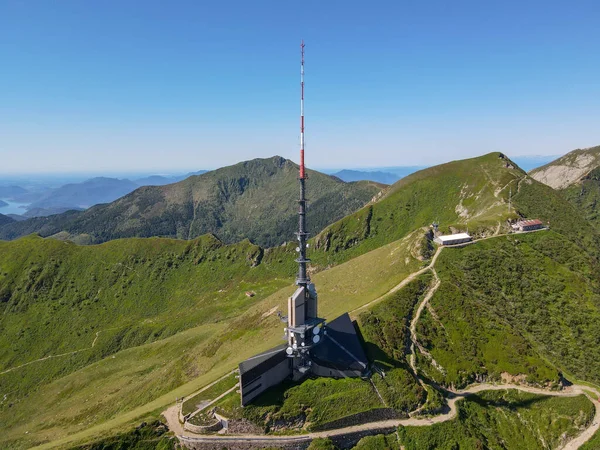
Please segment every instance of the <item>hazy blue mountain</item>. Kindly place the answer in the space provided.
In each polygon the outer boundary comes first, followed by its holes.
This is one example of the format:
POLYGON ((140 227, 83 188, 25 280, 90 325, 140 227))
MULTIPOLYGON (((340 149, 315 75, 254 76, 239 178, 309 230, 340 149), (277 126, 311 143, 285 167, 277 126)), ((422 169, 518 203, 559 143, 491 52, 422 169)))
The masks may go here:
POLYGON ((392 173, 377 171, 369 171, 349 170, 345 169, 338 172, 331 174, 337 177, 346 182, 362 181, 363 180, 376 182, 389 185, 394 183, 401 178, 392 173))
POLYGON ((71 183, 45 193, 42 197, 35 201, 29 206, 28 210, 61 208, 65 209, 84 209, 100 203, 109 203, 132 192, 139 187, 137 184, 127 179, 120 179, 104 177, 96 177, 80 183, 71 183))
POLYGON ((154 175, 146 177, 132 180, 138 185, 141 186, 160 186, 170 184, 177 181, 175 177, 168 177, 157 175, 154 175))
POLYGON ((14 198, 15 196, 22 195, 28 192, 27 190, 19 186, 0 186, 0 198, 14 198))
POLYGON ((195 172, 191 172, 184 175, 165 176, 159 175, 151 175, 146 177, 133 179, 133 181, 140 186, 161 186, 178 182, 183 180, 189 177, 189 176, 200 175, 207 172, 207 170, 200 170, 195 172))
POLYGON ((0 208, 8 206, 8 203, 7 203, 2 200, 0 200, 0 208))
POLYGON ((10 218, 17 222, 27 220, 27 217, 23 216, 25 215, 11 214, 5 214, 5 216, 10 218))
POLYGON ((32 208, 27 210, 22 216, 25 219, 37 217, 46 217, 54 215, 61 214, 68 211, 82 211, 86 208, 74 207, 50 207, 48 208, 32 208))

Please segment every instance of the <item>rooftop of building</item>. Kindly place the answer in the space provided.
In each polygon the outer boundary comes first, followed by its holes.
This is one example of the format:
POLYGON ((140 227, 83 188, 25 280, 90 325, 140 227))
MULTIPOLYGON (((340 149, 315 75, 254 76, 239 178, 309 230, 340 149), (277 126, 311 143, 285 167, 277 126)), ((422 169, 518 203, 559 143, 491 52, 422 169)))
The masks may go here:
POLYGON ((443 235, 437 236, 436 240, 438 238, 441 242, 458 240, 471 239, 470 235, 466 233, 456 233, 458 234, 445 235, 441 236, 443 235))

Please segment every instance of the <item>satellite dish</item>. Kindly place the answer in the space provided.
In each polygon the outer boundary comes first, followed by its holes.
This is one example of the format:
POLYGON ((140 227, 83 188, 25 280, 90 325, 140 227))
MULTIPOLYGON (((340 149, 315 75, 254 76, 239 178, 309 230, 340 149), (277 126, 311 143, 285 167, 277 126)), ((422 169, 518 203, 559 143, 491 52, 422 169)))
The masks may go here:
POLYGON ((318 326, 313 328, 313 333, 314 335, 318 335, 320 332, 321 328, 318 326))
POLYGON ((314 344, 317 344, 320 340, 320 336, 317 334, 315 334, 312 339, 314 344))
POLYGON ((300 252, 300 247, 296 247, 296 251, 299 252, 300 252))
POLYGON ((301 347, 304 347, 305 345, 305 344, 303 341, 301 344, 301 347))
POLYGON ((293 349, 291 347, 287 347, 286 352, 288 355, 292 355, 293 353, 293 349))
POLYGON ((297 349, 297 345, 295 342, 292 346, 292 347, 295 351, 297 349))

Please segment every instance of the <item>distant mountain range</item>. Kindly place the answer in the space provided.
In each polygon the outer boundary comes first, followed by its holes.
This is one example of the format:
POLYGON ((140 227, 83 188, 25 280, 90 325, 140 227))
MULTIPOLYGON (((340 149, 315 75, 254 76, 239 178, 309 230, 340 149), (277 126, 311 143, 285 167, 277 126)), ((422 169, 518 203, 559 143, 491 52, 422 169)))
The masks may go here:
POLYGON ((175 183, 193 175, 197 175, 207 172, 204 170, 177 176, 166 176, 154 175, 132 180, 107 177, 96 177, 80 182, 69 183, 56 188, 35 189, 30 191, 19 186, 0 186, 0 198, 10 199, 18 203, 29 204, 26 208, 27 212, 23 213, 23 217, 42 217, 61 213, 70 210, 82 210, 98 204, 109 203, 129 193, 142 186, 160 186, 175 183))
POLYGON ((0 186, 0 198, 13 198, 20 195, 26 194, 28 191, 25 189, 19 186, 0 186))
MULTIPOLYGON (((0 239, 11 239, 35 232, 48 236, 63 232, 75 239, 78 235, 86 235, 95 243, 126 237, 164 236, 190 239, 210 232, 226 242, 234 242, 247 238, 258 245, 273 246, 293 239, 297 224, 297 180, 298 166, 286 159, 278 156, 266 159, 256 159, 202 174, 189 177, 182 181, 164 186, 147 186, 139 188, 111 203, 97 205, 82 212, 72 211, 48 217, 40 217, 0 226, 0 239)), ((341 218, 366 204, 385 187, 372 182, 346 183, 337 178, 309 170, 310 180, 308 191, 310 203, 308 213, 311 233, 316 233, 330 223, 341 218)), ((81 189, 80 185, 63 189, 63 198, 78 199, 72 189, 81 189)), ((87 193, 100 196, 95 183, 91 183, 87 193)), ((114 196, 120 187, 131 188, 130 184, 115 184, 114 196)), ((100 184, 113 183, 102 178, 100 184)))
POLYGON ((68 184, 56 189, 51 190, 40 198, 29 205, 28 210, 35 209, 63 208, 76 207, 81 209, 85 209, 97 204, 111 202, 135 190, 139 185, 127 179, 122 180, 118 179, 102 177, 98 177, 79 183, 68 184))
POLYGON ((400 179, 396 174, 378 171, 368 172, 369 171, 349 170, 344 169, 340 171, 333 174, 332 175, 337 177, 344 181, 349 182, 367 180, 389 185, 394 183, 400 179))

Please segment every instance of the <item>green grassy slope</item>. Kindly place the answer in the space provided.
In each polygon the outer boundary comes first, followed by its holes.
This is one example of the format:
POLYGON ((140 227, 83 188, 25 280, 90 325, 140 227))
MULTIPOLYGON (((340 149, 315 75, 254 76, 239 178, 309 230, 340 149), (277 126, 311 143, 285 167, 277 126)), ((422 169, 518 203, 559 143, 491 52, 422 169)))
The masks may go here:
MULTIPOLYGON (((7 369, 55 353, 62 353, 90 347, 97 335, 94 355, 101 357, 119 350, 163 338, 190 327, 234 317, 251 305, 286 284, 293 270, 292 253, 273 262, 274 252, 266 252, 247 241, 228 246, 209 235, 189 242, 160 239, 144 240, 140 239, 116 241, 93 247, 31 237, 12 242, 0 242, 0 367, 7 369), (250 289, 257 295, 250 299, 244 293, 250 289)), ((285 254, 285 250, 280 248, 276 253, 285 254)))
POLYGON ((316 239, 317 248, 327 250, 328 261, 333 262, 344 260, 402 237, 419 227, 429 226, 433 221, 439 221, 441 230, 449 233, 451 227, 474 233, 485 233, 504 223, 507 217, 515 216, 507 211, 510 186, 516 191, 517 181, 526 174, 514 165, 500 153, 491 153, 480 157, 452 162, 420 171, 401 180, 390 188, 382 199, 335 223, 323 230, 316 239))
POLYGON ((581 181, 561 191, 564 196, 579 210, 585 219, 589 221, 596 230, 600 232, 600 165, 585 176, 581 181))
POLYGON ((379 408, 392 408, 404 416, 416 409, 427 400, 427 394, 409 370, 405 358, 404 347, 407 337, 409 322, 414 306, 423 295, 430 281, 430 275, 422 275, 401 290, 387 296, 371 310, 360 314, 359 328, 369 359, 385 372, 385 378, 376 373, 369 380, 347 379, 311 378, 298 383, 287 383, 270 389, 250 405, 241 408, 239 393, 233 392, 216 404, 219 412, 227 417, 248 419, 268 432, 299 430, 318 430, 329 423, 348 416, 379 408), (402 352, 395 352, 394 347, 402 347, 402 352))
MULTIPOLYGON (((3 401, 0 396, 0 420, 7 428, 0 442, 25 448, 35 443, 65 439, 72 435, 82 438, 136 421, 138 417, 169 405, 176 396, 188 395, 231 370, 241 360, 281 342, 281 325, 275 314, 277 308, 285 312, 285 299, 290 295, 295 268, 293 244, 264 251, 247 241, 226 246, 209 235, 189 242, 160 239, 124 239, 88 247, 32 237, 0 244, 0 340, 0 372, 40 358, 78 350, 75 354, 36 362, 0 376, 0 393, 11 393, 3 401), (244 291, 255 291, 256 297, 247 298, 244 291)), ((555 191, 534 181, 518 183, 525 174, 498 153, 422 171, 396 184, 384 198, 327 228, 312 242, 313 278, 318 287, 321 314, 330 319, 381 296, 422 265, 416 258, 424 231, 416 229, 438 219, 446 229, 453 224, 483 235, 502 228, 506 218, 516 214, 507 209, 508 189, 512 186, 514 206, 524 215, 545 214, 550 204, 560 214, 551 227, 568 238, 550 259, 560 265, 572 254, 593 251, 594 231, 555 191)), ((532 369, 539 380, 556 380, 557 373, 536 340, 514 331, 521 324, 506 323, 490 308, 476 324, 494 324, 496 336, 525 351, 529 359, 517 362, 514 349, 490 350, 484 358, 490 372, 507 370, 514 374, 532 369)), ((386 342, 382 343, 365 333, 367 340, 381 347, 402 342, 413 301, 398 294, 394 299, 400 309, 383 309, 381 315, 396 314, 400 325, 386 323, 386 342)), ((390 346, 378 360, 383 364, 391 355, 390 380, 411 387, 403 362, 404 348, 390 346)), ((401 408, 414 404, 410 389, 395 398, 392 385, 387 399, 401 408)), ((580 254, 581 267, 595 274, 595 265, 580 254)), ((589 295, 588 281, 583 282, 580 295, 589 295)), ((467 369, 474 368, 474 360, 468 360, 467 369)), ((486 338, 485 334, 473 334, 475 339, 486 338)), ((471 315, 477 309, 473 306, 466 309, 471 315)), ((580 283, 573 276, 566 281, 580 283)))
POLYGON ((538 383, 557 381, 557 373, 550 363, 571 376, 596 383, 600 382, 600 330, 597 326, 600 315, 600 292, 597 275, 597 262, 560 235, 550 231, 491 239, 460 249, 446 249, 439 257, 437 267, 442 284, 430 302, 438 318, 426 313, 418 328, 419 338, 434 357, 446 370, 445 374, 429 370, 431 377, 447 384, 463 385, 479 376, 498 379, 502 372, 525 375, 528 381, 538 383))
POLYGON ((158 420, 149 424, 144 422, 133 431, 105 439, 98 442, 79 446, 71 448, 74 450, 118 450, 122 449, 133 450, 174 450, 181 447, 175 437, 167 434, 168 428, 158 420))
MULTIPOLYGON (((37 314, 30 316, 53 337, 51 326, 44 326, 46 316, 65 322, 69 314, 85 316, 88 330, 83 343, 76 333, 56 322, 57 328, 69 333, 61 349, 88 349, 73 355, 37 362, 0 376, 0 392, 10 393, 0 404, 0 420, 7 430, 0 438, 0 447, 27 448, 36 443, 64 438, 74 433, 84 439, 107 430, 136 422, 137 418, 169 404, 178 396, 187 395, 234 368, 239 361, 281 343, 281 325, 274 312, 278 307, 281 311, 292 289, 293 249, 282 248, 266 251, 259 266, 253 267, 247 251, 257 248, 248 243, 226 246, 209 237, 190 242, 155 239, 116 240, 97 246, 80 247, 59 241, 28 238, 2 244, 4 249, 14 249, 14 253, 0 251, 0 267, 9 267, 7 262, 24 256, 26 268, 45 247, 62 262, 63 270, 70 266, 65 255, 56 252, 61 249, 72 252, 74 288, 65 288, 65 293, 108 291, 86 309, 67 303, 57 316, 37 314), (116 266, 119 278, 107 281, 74 275, 94 271, 96 266, 110 275, 116 266), (173 265, 165 272, 155 271, 165 279, 154 284, 154 269, 167 267, 170 260, 173 265), (193 249, 205 241, 208 248, 202 257, 193 249), (138 311, 137 302, 144 302, 143 292, 156 306, 143 303, 138 311), (94 348, 89 348, 97 330, 102 330, 94 348), (258 294, 249 300, 243 293, 250 289, 258 294), (98 325, 94 315, 85 311, 100 311, 98 325), (102 307, 105 302, 111 306, 106 313, 102 307)), ((383 294, 420 266, 411 255, 414 240, 404 239, 338 266, 312 275, 319 288, 320 311, 330 319, 383 294)), ((53 297, 39 289, 37 301, 31 289, 20 295, 36 307, 2 316, 7 325, 20 330, 21 320, 53 297)), ((32 283, 19 264, 1 273, 18 274, 19 293, 32 283)), ((44 347, 45 333, 36 333, 32 325, 25 335, 32 348, 44 347)), ((33 360, 34 355, 20 354, 20 359, 7 353, 5 358, 15 364, 33 360)), ((57 290, 66 283, 51 283, 57 290)), ((49 350, 36 355, 55 354, 49 350)), ((16 304, 28 304, 23 299, 16 304)), ((7 306, 14 307, 12 299, 7 306)))
MULTIPOLYGON (((73 236, 84 234, 91 236, 94 242, 102 242, 118 238, 160 236, 190 239, 212 232, 225 242, 236 242, 245 238, 263 246, 275 246, 292 239, 297 225, 298 167, 293 163, 278 156, 267 159, 256 159, 191 177, 172 185, 143 187, 109 204, 95 206, 82 213, 71 212, 46 218, 37 218, 5 226, 0 229, 0 238, 10 239, 35 232, 47 237, 65 230, 73 236)), ((309 231, 314 234, 330 223, 363 206, 381 190, 383 186, 368 182, 346 183, 336 178, 314 171, 307 171, 310 179, 307 195, 310 201, 308 216, 309 231)))

